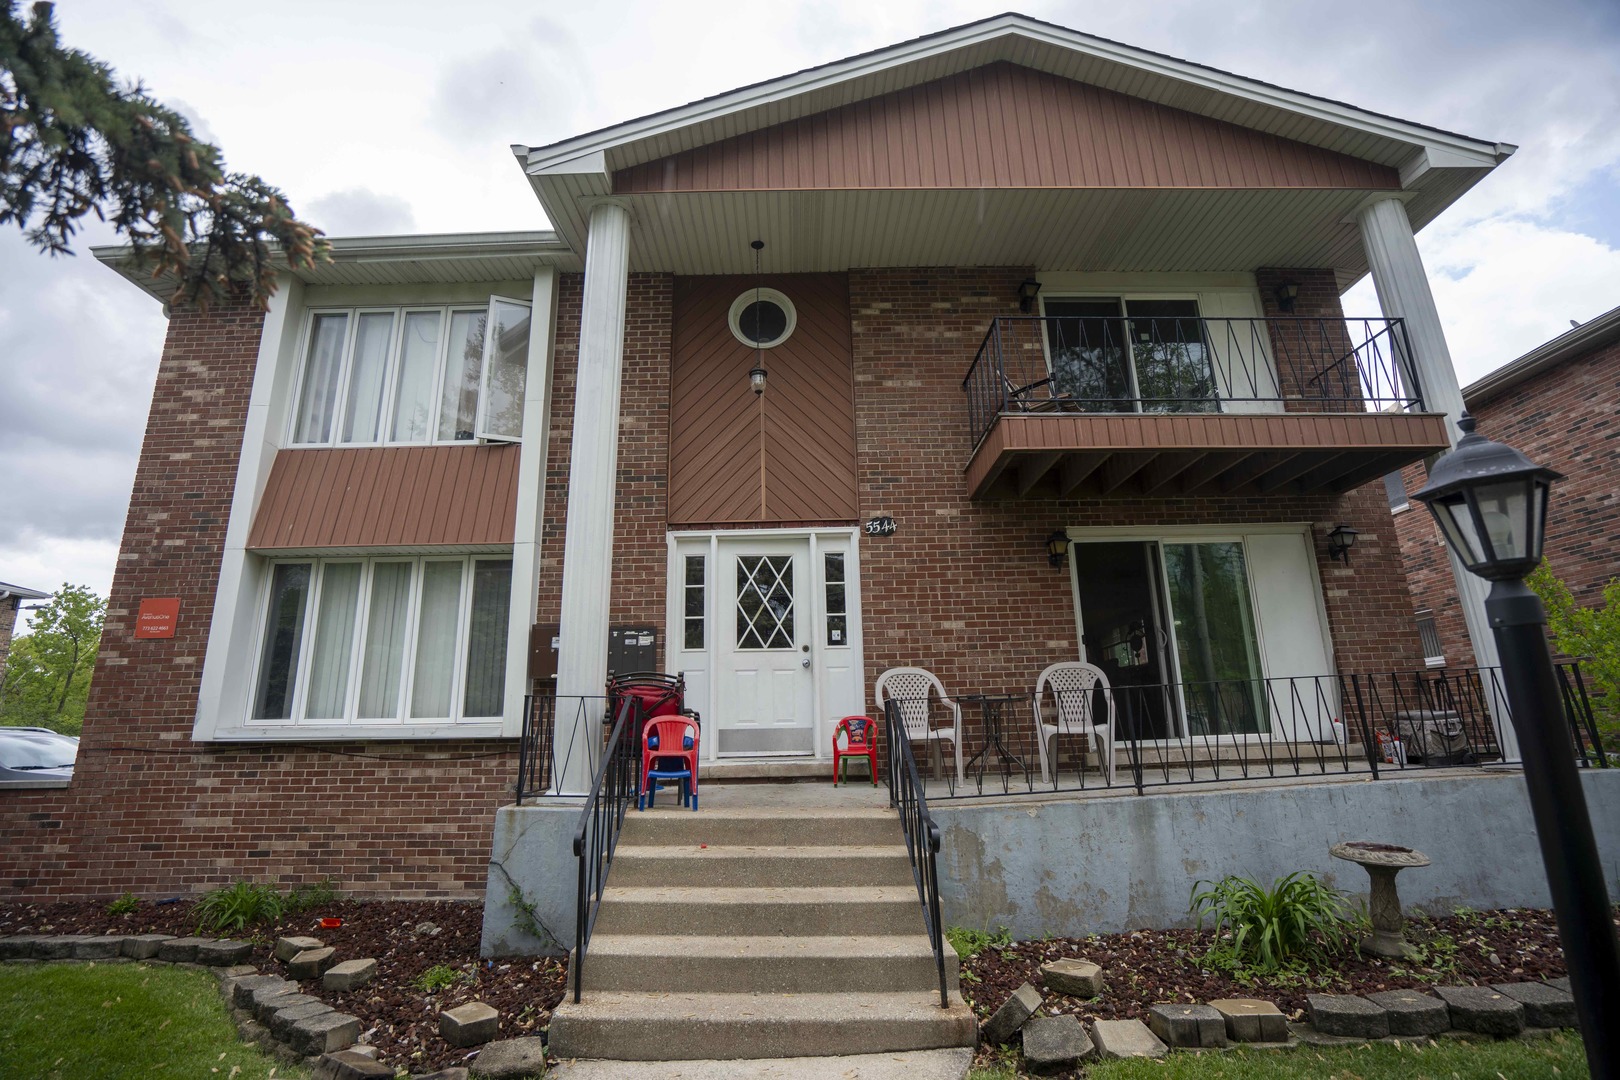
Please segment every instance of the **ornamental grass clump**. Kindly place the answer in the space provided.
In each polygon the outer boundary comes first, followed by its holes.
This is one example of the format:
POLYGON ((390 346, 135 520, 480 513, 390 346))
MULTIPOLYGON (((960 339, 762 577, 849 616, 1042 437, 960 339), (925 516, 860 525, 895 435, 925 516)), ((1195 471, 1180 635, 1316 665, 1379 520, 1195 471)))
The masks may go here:
POLYGON ((233 885, 209 892, 198 901, 195 911, 198 921, 198 929, 219 933, 240 931, 251 925, 272 921, 280 917, 284 909, 284 898, 270 885, 258 885, 245 881, 238 881, 233 885))
POLYGON ((1357 918, 1347 896, 1306 872, 1296 872, 1277 879, 1269 889, 1241 876, 1229 875, 1219 881, 1195 881, 1189 907, 1201 925, 1211 917, 1218 940, 1229 934, 1230 941, 1221 940, 1210 952, 1211 959, 1237 964, 1257 973, 1273 973, 1325 952, 1338 953, 1345 947, 1357 918))

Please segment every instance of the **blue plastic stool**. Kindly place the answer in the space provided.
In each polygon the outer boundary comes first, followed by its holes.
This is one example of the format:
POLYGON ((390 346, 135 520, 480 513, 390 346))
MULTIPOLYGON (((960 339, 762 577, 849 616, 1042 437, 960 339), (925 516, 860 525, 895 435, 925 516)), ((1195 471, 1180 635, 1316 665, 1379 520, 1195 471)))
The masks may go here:
POLYGON ((681 805, 689 805, 694 812, 698 809, 697 796, 690 791, 692 774, 688 768, 661 768, 659 763, 655 763, 655 767, 647 772, 647 787, 638 798, 638 810, 643 810, 654 804, 656 794, 659 789, 658 780, 679 780, 681 805))

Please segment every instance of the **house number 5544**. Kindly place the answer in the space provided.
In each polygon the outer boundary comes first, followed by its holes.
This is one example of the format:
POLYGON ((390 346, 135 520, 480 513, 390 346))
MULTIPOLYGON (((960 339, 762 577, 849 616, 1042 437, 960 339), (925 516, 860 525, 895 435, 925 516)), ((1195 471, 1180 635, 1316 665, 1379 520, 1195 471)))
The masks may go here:
POLYGON ((893 517, 885 515, 868 520, 864 525, 864 533, 869 536, 887 536, 895 533, 897 526, 893 517))

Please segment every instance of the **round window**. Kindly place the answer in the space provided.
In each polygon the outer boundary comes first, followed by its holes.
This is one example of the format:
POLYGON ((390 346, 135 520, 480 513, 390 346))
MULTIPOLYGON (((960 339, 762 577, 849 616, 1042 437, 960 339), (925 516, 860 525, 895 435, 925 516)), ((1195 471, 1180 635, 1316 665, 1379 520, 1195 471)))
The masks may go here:
POLYGON ((790 337, 796 327, 796 313, 793 303, 784 295, 772 288, 748 289, 735 299, 729 310, 729 326, 735 337, 748 347, 771 348, 779 345, 790 337))

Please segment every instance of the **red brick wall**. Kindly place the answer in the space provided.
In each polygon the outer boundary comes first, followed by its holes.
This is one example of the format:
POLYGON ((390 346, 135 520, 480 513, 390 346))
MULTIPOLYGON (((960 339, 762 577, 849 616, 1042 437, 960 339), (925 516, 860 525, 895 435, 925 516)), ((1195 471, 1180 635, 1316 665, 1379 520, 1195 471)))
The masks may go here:
MULTIPOLYGON (((1480 434, 1517 448, 1534 461, 1562 472, 1567 478, 1554 486, 1544 551, 1554 572, 1569 585, 1578 603, 1589 606, 1599 603, 1606 582, 1620 575, 1620 552, 1614 541, 1620 526, 1620 497, 1614 482, 1620 471, 1620 342, 1613 342, 1560 364, 1472 408, 1480 434)), ((1429 511, 1414 502, 1413 509, 1395 516, 1410 586, 1412 608, 1434 610, 1448 665, 1469 666, 1474 660, 1443 544, 1429 511)), ((1422 464, 1404 470, 1409 493, 1427 482, 1422 464)))
POLYGON ((159 896, 211 887, 241 877, 282 884, 334 876, 345 889, 410 896, 472 896, 482 892, 493 810, 505 801, 516 770, 510 742, 368 742, 223 746, 191 742, 199 679, 263 317, 254 311, 228 308, 207 316, 179 311, 171 316, 129 510, 73 782, 68 791, 0 792, 0 895, 109 896, 125 890, 159 896), (180 615, 174 639, 134 641, 132 620, 141 597, 179 597, 180 615))
MULTIPOLYGON (((892 513, 901 527, 894 537, 862 540, 861 558, 867 694, 878 673, 891 666, 914 665, 930 668, 955 692, 1027 692, 1042 666, 1077 653, 1072 597, 1065 574, 1048 566, 1042 541, 1058 526, 1169 525, 1311 521, 1339 670, 1385 670, 1422 664, 1391 523, 1379 484, 1340 497, 1041 499, 976 502, 966 499, 961 471, 971 449, 961 381, 992 316, 1017 314, 1016 285, 1029 273, 1025 268, 860 270, 850 273, 862 517, 892 513), (1350 567, 1328 560, 1323 535, 1341 521, 1362 530, 1350 567)), ((1300 310, 1338 315, 1337 294, 1316 295, 1301 288, 1300 310)), ((1332 281, 1326 272, 1310 272, 1310 282, 1332 281)))

